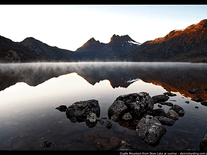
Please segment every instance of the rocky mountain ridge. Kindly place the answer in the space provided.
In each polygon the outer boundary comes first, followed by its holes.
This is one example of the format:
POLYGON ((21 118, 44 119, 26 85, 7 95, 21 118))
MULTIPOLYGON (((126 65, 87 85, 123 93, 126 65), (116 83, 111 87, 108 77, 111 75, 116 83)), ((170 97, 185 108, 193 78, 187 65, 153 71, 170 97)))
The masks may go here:
POLYGON ((155 62, 164 61, 196 62, 207 62, 207 19, 203 19, 199 23, 190 25, 186 29, 182 30, 174 30, 169 33, 165 36, 160 38, 156 38, 155 40, 147 41, 142 44, 139 43, 130 38, 128 35, 119 36, 114 34, 111 38, 109 43, 103 43, 93 38, 91 38, 79 48, 75 51, 65 50, 67 49, 61 49, 57 47, 50 46, 34 38, 30 37, 25 39, 21 42, 14 42, 11 40, 0 35, 0 62, 23 62, 46 61, 138 61, 136 62, 145 61, 151 61, 155 62))
POLYGON ((187 29, 181 30, 174 30, 165 36, 151 41, 147 41, 144 43, 137 49, 129 53, 115 58, 115 60, 136 61, 178 61, 203 62, 207 62, 207 56, 206 58, 207 52, 207 19, 205 19, 196 24, 191 25, 186 28, 187 29))

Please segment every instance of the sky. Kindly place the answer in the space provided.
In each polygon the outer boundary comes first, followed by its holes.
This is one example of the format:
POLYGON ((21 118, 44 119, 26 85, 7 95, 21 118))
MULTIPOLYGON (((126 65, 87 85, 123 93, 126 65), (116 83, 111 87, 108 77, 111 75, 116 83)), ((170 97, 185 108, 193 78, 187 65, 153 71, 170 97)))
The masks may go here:
POLYGON ((141 43, 149 40, 153 40, 159 37, 163 37, 171 31, 175 29, 176 30, 184 29, 189 25, 198 23, 201 20, 207 18, 207 5, 0 5, 0 35, 10 39, 18 43, 28 37, 33 37, 51 46, 56 46, 60 48, 74 51, 81 46, 92 37, 104 43, 108 43, 113 34, 120 35, 129 35, 134 40, 141 43))

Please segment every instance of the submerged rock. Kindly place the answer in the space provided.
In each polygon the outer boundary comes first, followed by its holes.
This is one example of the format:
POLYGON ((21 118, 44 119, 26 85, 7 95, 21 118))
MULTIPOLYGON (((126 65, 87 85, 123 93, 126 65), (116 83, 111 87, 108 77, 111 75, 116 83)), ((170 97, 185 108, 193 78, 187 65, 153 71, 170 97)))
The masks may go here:
POLYGON ((122 140, 121 145, 117 151, 137 151, 138 149, 125 141, 122 140))
POLYGON ((206 132, 202 140, 200 141, 199 146, 200 150, 203 151, 207 151, 207 132, 206 132))
POLYGON ((156 116, 157 119, 164 125, 173 126, 171 125, 175 124, 175 120, 173 120, 173 119, 162 116, 156 116))
POLYGON ((138 131, 138 133, 141 139, 142 139, 147 143, 151 145, 156 145, 159 141, 162 136, 166 133, 166 129, 160 122, 157 118, 149 115, 146 115, 148 116, 142 118, 139 122, 136 128, 136 131, 138 131))
POLYGON ((167 101, 169 98, 168 96, 164 95, 155 95, 157 96, 153 96, 152 98, 154 101, 154 103, 163 102, 167 101))
POLYGON ((87 101, 82 101, 76 102, 70 106, 66 109, 66 113, 67 117, 71 120, 71 122, 75 123, 76 121, 81 122, 85 121, 87 118, 87 117, 91 116, 91 119, 89 120, 93 121, 91 114, 94 118, 94 115, 95 113, 98 118, 100 114, 100 108, 99 104, 97 100, 89 100, 87 101), (92 114, 93 112, 94 114, 92 114))
POLYGON ((41 145, 41 147, 50 147, 52 143, 53 145, 53 142, 51 141, 43 141, 41 145))
POLYGON ((107 128, 110 129, 112 126, 112 122, 111 124, 110 120, 106 119, 108 118, 103 117, 100 119, 98 119, 98 122, 103 125, 107 128))

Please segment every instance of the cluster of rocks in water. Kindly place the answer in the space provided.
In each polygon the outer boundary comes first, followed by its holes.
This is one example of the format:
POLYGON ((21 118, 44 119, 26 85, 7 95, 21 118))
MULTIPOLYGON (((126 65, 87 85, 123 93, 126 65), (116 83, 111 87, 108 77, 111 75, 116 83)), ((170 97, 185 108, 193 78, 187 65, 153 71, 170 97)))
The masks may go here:
MULTIPOLYGON (((140 138, 148 144, 153 146, 158 144, 162 136, 166 133, 166 129, 164 125, 171 126, 180 118, 178 117, 183 117, 185 113, 184 109, 178 105, 174 104, 170 102, 166 102, 169 98, 169 96, 175 96, 177 95, 169 92, 167 92, 161 95, 157 95, 152 97, 146 92, 142 92, 138 93, 134 93, 125 95, 118 96, 108 109, 108 115, 109 119, 105 116, 99 119, 100 113, 100 108, 99 104, 97 100, 93 100, 83 101, 76 102, 68 107, 62 105, 56 108, 61 111, 66 111, 66 116, 70 119, 72 123, 79 122, 84 122, 85 120, 87 126, 91 128, 92 127, 96 126, 97 122, 109 129, 113 126, 110 120, 117 122, 121 125, 125 126, 125 123, 129 125, 126 127, 133 129, 137 131, 140 138), (157 103, 171 107, 167 113, 162 109, 154 109, 154 104, 157 103)), ((130 146, 129 149, 136 149, 129 145, 123 141, 123 145, 118 150, 122 150, 128 146, 130 146)), ((206 137, 204 137, 204 142, 200 143, 201 149, 206 147, 206 137)))

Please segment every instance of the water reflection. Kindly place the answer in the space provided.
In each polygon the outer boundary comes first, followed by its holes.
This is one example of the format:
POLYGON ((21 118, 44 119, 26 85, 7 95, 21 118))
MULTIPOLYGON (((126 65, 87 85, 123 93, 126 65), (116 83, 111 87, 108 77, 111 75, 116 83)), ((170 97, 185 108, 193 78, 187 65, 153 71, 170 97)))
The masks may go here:
POLYGON ((142 79, 143 81, 164 87, 168 91, 178 92, 185 96, 193 99, 202 98, 203 100, 207 100, 207 94, 204 89, 207 87, 206 79, 207 73, 207 64, 176 63, 113 63, 38 63, 30 64, 24 63, 26 64, 0 64, 0 91, 18 82, 24 82, 31 86, 36 86, 53 77, 57 77, 61 75, 70 73, 75 72, 86 80, 93 85, 98 82, 105 79, 109 80, 113 88, 118 87, 127 87, 137 79, 142 79), (194 88, 198 88, 202 90, 202 92, 198 94, 192 94, 187 91, 194 88))
MULTIPOLYGON (((207 100, 206 93, 204 89, 207 85, 206 81, 207 71, 207 66, 204 64, 183 64, 167 65, 162 63, 158 64, 130 63, 107 63, 103 64, 91 63, 87 64, 81 63, 36 63, 32 64, 0 64, 0 96, 1 100, 0 105, 1 121, 0 131, 5 134, 0 134, 0 149, 41 149, 40 144, 46 140, 55 142, 48 149, 90 150, 100 150, 117 149, 121 141, 124 140, 137 147, 141 150, 185 150, 190 149, 199 150, 198 144, 206 131, 206 107, 190 100, 190 98, 194 99, 199 97, 207 100), (180 119, 171 127, 166 126, 167 132, 162 138, 158 146, 152 148, 143 142, 136 133, 134 127, 138 122, 112 122, 112 128, 108 129, 99 123, 89 129, 86 122, 79 122, 73 123, 66 117, 64 112, 60 112, 54 108, 60 105, 69 106, 77 101, 82 101, 92 99, 97 99, 100 103, 101 114, 99 118, 107 117, 108 108, 118 96, 125 94, 143 92, 147 92, 152 96, 164 93, 168 91, 178 92, 176 96, 169 99, 173 104, 177 104, 184 108, 186 113, 184 117, 180 119), (199 88, 203 92, 195 94, 191 94, 187 91, 193 88, 199 88), (186 105, 185 101, 191 102, 186 105), (200 106, 196 110, 195 106, 200 106), (134 123, 134 125, 129 124, 134 123)), ((161 105, 166 113, 169 109, 167 105, 161 105)), ((155 109, 160 107, 156 103, 155 109)))

